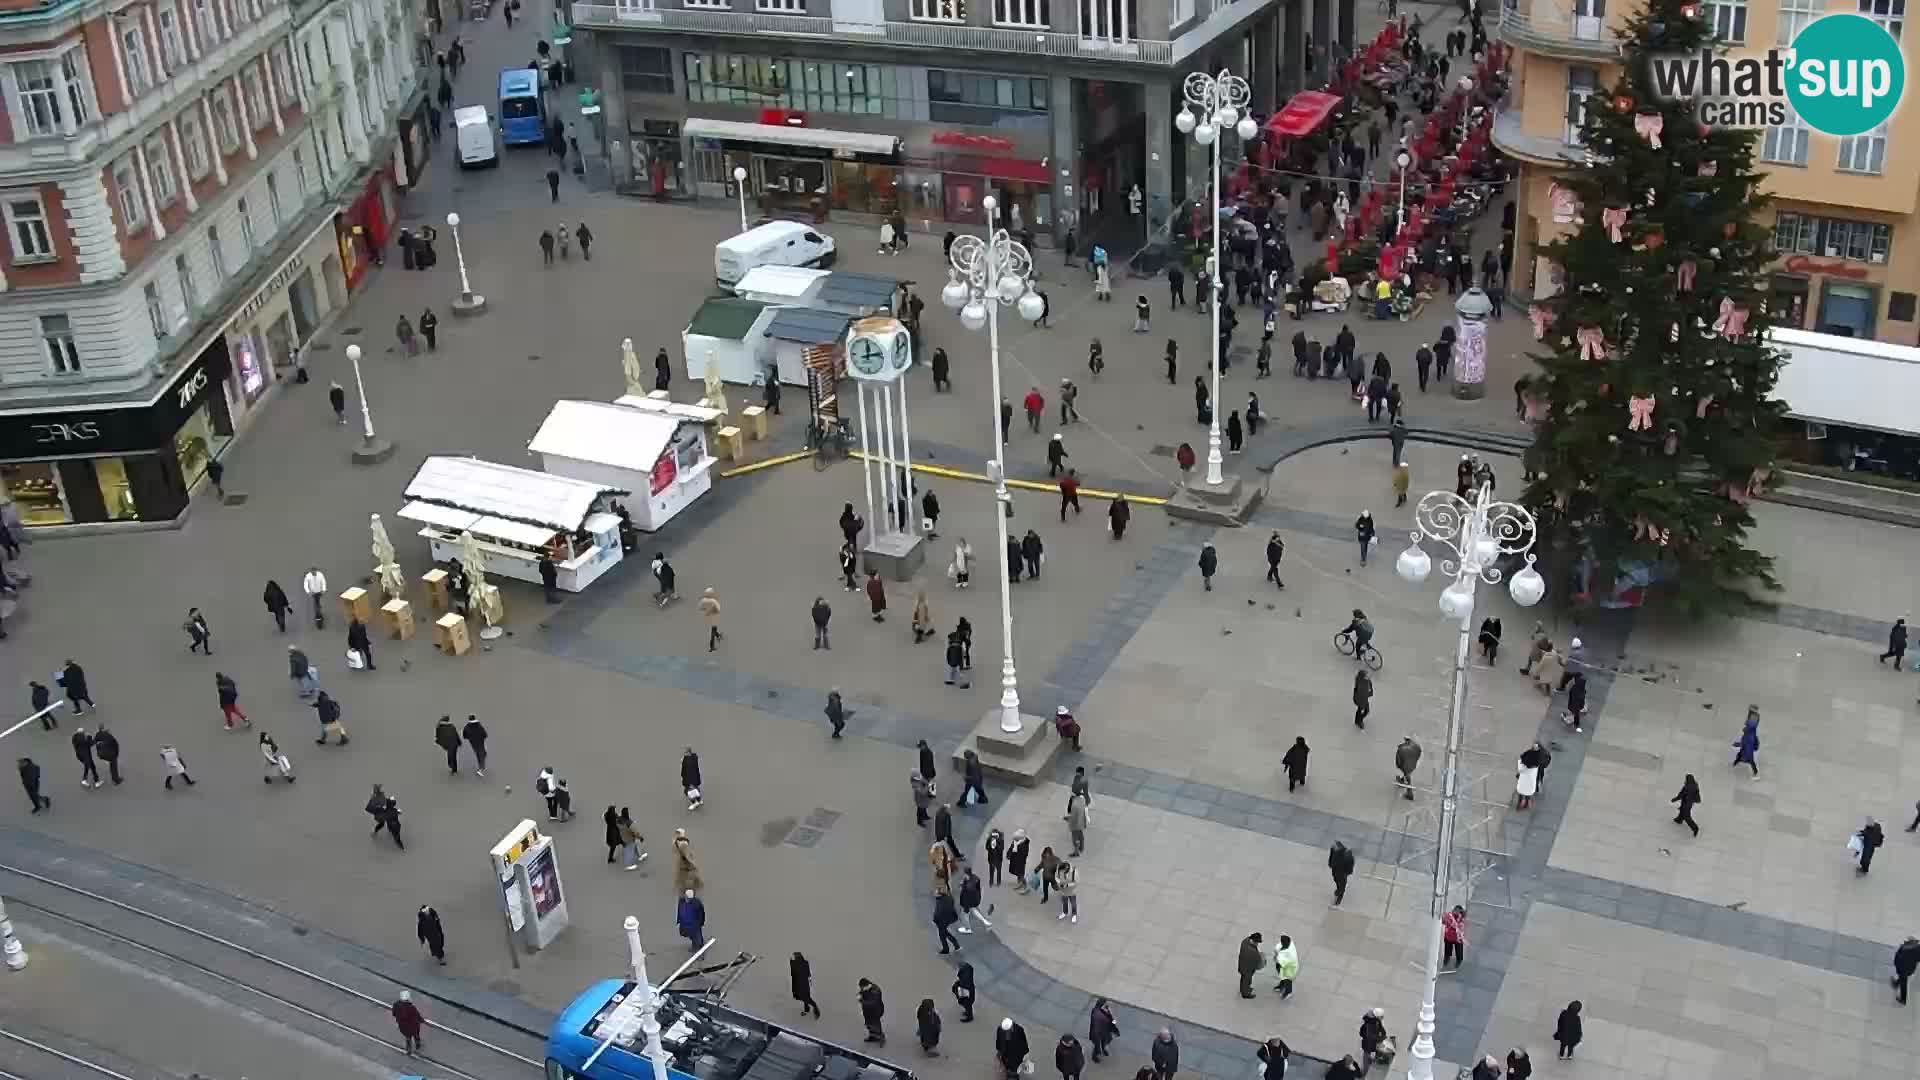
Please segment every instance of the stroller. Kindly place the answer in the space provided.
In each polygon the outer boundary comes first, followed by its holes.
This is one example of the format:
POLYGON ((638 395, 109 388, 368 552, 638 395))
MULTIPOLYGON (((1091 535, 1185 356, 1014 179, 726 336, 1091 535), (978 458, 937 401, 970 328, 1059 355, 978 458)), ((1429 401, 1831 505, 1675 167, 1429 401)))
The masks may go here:
POLYGON ((296 779, 289 757, 279 749, 270 737, 262 733, 260 744, 260 751, 266 765, 263 782, 270 785, 277 779, 281 779, 291 785, 296 779))

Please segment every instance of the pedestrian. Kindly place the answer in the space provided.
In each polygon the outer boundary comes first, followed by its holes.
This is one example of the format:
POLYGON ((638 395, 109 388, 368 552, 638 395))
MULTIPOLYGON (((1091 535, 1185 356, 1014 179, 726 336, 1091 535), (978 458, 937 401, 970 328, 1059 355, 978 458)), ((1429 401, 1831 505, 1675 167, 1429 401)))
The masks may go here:
POLYGON ((535 786, 536 794, 542 797, 545 801, 548 821, 562 820, 560 813, 557 777, 552 765, 544 766, 536 779, 535 786))
POLYGON ((872 618, 876 623, 885 621, 886 599, 884 583, 876 570, 869 570, 869 576, 864 587, 870 602, 872 618))
POLYGON ((1741 735, 1732 745, 1736 748, 1736 755, 1731 764, 1735 766, 1744 763, 1749 765, 1752 775, 1757 777, 1757 752, 1760 744, 1757 731, 1760 719, 1757 706, 1750 705, 1741 735))
POLYGON ((70 740, 76 757, 82 767, 82 776, 81 783, 83 787, 97 787, 101 784, 94 755, 93 736, 82 727, 77 727, 70 740))
POLYGON ((1478 642, 1484 658, 1489 667, 1497 666, 1497 654, 1503 631, 1499 617, 1490 617, 1482 621, 1478 634, 1478 642))
POLYGON ((958 933, 970 935, 972 923, 976 921, 991 930, 993 924, 979 910, 982 900, 982 882, 970 865, 962 868, 962 877, 957 897, 960 917, 958 933))
POLYGON ((418 356, 419 349, 413 326, 405 315, 400 315, 396 324, 396 337, 398 345, 409 356, 418 356))
POLYGON ((683 749, 683 755, 680 762, 680 782, 688 802, 687 810, 691 811, 698 810, 704 803, 702 776, 698 754, 690 747, 683 749))
POLYGON ((1111 536, 1114 541, 1122 540, 1131 516, 1130 504, 1127 503, 1124 493, 1117 493, 1109 506, 1108 516, 1111 536))
MULTIPOLYGON (((1070 710, 1064 704, 1056 707, 1054 722, 1055 730, 1063 745, 1077 753, 1081 751, 1081 726, 1070 710)), ((1076 767, 1076 788, 1084 788, 1084 767, 1076 767)))
MULTIPOLYGON (((1044 399, 1036 387, 1031 387, 1022 404, 1030 429, 1034 433, 1039 433, 1044 413, 1044 399)), ((1049 455, 1053 451, 1049 446, 1049 455)))
POLYGON ((691 889, 683 891, 676 908, 676 925, 681 936, 687 939, 691 950, 697 951, 705 944, 704 925, 707 918, 704 904, 691 889))
POLYGON ((1218 556, 1214 545, 1210 542, 1204 542, 1198 560, 1198 564, 1203 580, 1204 591, 1213 591, 1212 580, 1217 571, 1218 565, 1218 556))
POLYGON ((1247 426, 1247 436, 1252 437, 1257 437, 1260 425, 1264 420, 1264 415, 1257 394, 1250 392, 1248 396, 1248 402, 1245 411, 1247 426))
POLYGON ((1284 555, 1285 546, 1278 529, 1271 532, 1265 548, 1265 552, 1268 568, 1265 580, 1273 582, 1278 588, 1284 589, 1285 585, 1278 575, 1278 567, 1284 555))
MULTIPOLYGON (((542 231, 537 239, 543 256, 543 264, 551 266, 554 262, 555 238, 550 231, 542 231)), ((557 188, 557 173, 549 172, 557 188)))
POLYGON ((1108 1000, 1103 998, 1096 998, 1091 1007, 1089 1016, 1088 1039, 1092 1050, 1091 1059, 1096 1063, 1111 1054, 1110 1045, 1119 1033, 1117 1021, 1108 1000))
POLYGON ((674 878, 674 888, 680 892, 691 891, 697 892, 704 887, 704 878, 692 854, 691 842, 684 828, 677 828, 672 845, 675 859, 674 878))
POLYGON ((1892 961, 1894 973, 1890 981, 1897 994, 1897 1002, 1903 1005, 1907 1004, 1907 992, 1910 979, 1915 970, 1920 967, 1920 939, 1909 935, 1902 944, 1895 950, 1892 961))
POLYGON ((1084 853, 1086 828, 1089 822, 1088 795, 1076 792, 1069 797, 1065 819, 1068 823, 1073 856, 1078 857, 1084 853))
POLYGON ((1371 707, 1370 702, 1374 692, 1374 686, 1368 673, 1363 667, 1356 670, 1352 698, 1355 708, 1354 723, 1357 729, 1364 730, 1366 717, 1370 714, 1371 707))
POLYGON ((715 651, 719 641, 724 640, 724 635, 720 629, 719 622, 721 609, 715 589, 710 586, 704 589, 699 605, 699 609, 709 630, 707 647, 709 652, 715 651))
POLYGON ((884 1046, 886 1041, 883 1028, 884 1002, 881 988, 870 980, 863 978, 858 982, 858 1001, 863 1023, 866 1030, 865 1042, 884 1046))
POLYGON ((1008 1017, 1002 1020, 995 1036, 995 1048, 996 1058, 1006 1080, 1017 1080, 1022 1071, 1022 1067, 1030 1052, 1030 1047, 1024 1027, 1008 1017))
POLYGON ((419 942, 424 945, 439 965, 446 966, 444 927, 436 910, 429 905, 422 905, 417 912, 416 921, 416 935, 419 942))
MULTIPOLYGON (((1566 713, 1562 720, 1576 732, 1582 731, 1582 724, 1587 695, 1587 685, 1584 673, 1574 673, 1567 686, 1566 713)), ((1757 732, 1754 736, 1754 748, 1757 749, 1757 732)), ((1747 755, 1748 764, 1752 765, 1751 753, 1747 755)), ((1740 759, 1737 757, 1734 764, 1738 764, 1740 759)), ((1757 776, 1757 765, 1754 771, 1757 776)), ((1737 747, 1743 743, 1736 743, 1737 747)))
POLYGON ((181 627, 188 633, 190 638, 189 652, 201 651, 206 655, 210 655, 210 630, 204 617, 197 607, 191 607, 181 627))
POLYGON ((329 401, 335 416, 337 425, 343 426, 347 423, 345 411, 346 407, 346 400, 344 388, 337 380, 330 384, 328 395, 329 401))
POLYGON ((236 717, 243 726, 251 727, 251 722, 239 706, 237 684, 232 678, 220 672, 216 672, 215 679, 217 698, 223 717, 225 730, 234 730, 236 717))
POLYGON ((1307 782, 1308 761, 1311 750, 1303 736, 1297 736, 1294 743, 1282 758, 1282 765, 1287 774, 1289 793, 1307 782))
POLYGON ((1177 342, 1170 337, 1166 344, 1164 359, 1166 370, 1166 379, 1169 385, 1177 385, 1177 357, 1178 349, 1177 342))
POLYGON ((1360 550, 1360 565, 1367 565, 1369 553, 1377 538, 1376 530, 1370 511, 1362 511, 1355 523, 1355 531, 1360 550))
POLYGON ((1529 649, 1527 658, 1520 670, 1521 675, 1529 675, 1532 669, 1552 648, 1551 638, 1546 632, 1543 622, 1536 621, 1529 635, 1529 649))
POLYGON ((1418 766, 1422 753, 1422 746, 1409 734, 1396 748, 1394 756, 1395 769, 1397 776, 1396 783, 1402 788, 1404 797, 1408 801, 1413 801, 1412 776, 1418 766))
POLYGON ((1256 931, 1243 938, 1239 946, 1237 961, 1237 968, 1239 979, 1239 995, 1246 1000, 1256 997, 1252 988, 1252 979, 1264 965, 1262 945, 1263 937, 1261 933, 1256 931))
POLYGON ((948 636, 945 658, 947 670, 944 683, 950 686, 958 684, 963 689, 970 688, 970 679, 965 675, 963 667, 964 655, 964 647, 959 632, 955 631, 948 636))
POLYGON ((17 759, 17 768, 24 790, 28 794, 32 808, 31 813, 36 814, 51 808, 51 799, 41 793, 42 773, 41 767, 29 757, 22 756, 17 759))
POLYGON ((989 801, 984 790, 984 767, 976 751, 970 749, 963 752, 963 785, 959 800, 961 806, 984 805, 989 801))
POLYGON ((399 1031, 403 1036, 407 1056, 412 1057, 422 1052, 422 1033, 425 1021, 423 1015, 412 1001, 410 991, 402 990, 391 1007, 391 1011, 399 1031))
POLYGON ((275 621, 280 632, 286 633, 286 618, 291 606, 286 594, 277 581, 268 580, 263 592, 263 601, 275 621))
POLYGON ((184 759, 178 750, 173 745, 164 745, 159 749, 168 773, 162 786, 167 790, 173 790, 173 780, 177 776, 189 787, 194 786, 195 782, 191 777, 184 759))
POLYGON ((655 376, 654 387, 656 391, 668 390, 671 382, 672 374, 671 363, 665 346, 658 348, 654 361, 655 376))
POLYGON ((36 680, 29 680, 31 715, 38 716, 44 730, 53 730, 58 726, 57 711, 52 707, 50 689, 36 680))
POLYGON ((1011 875, 1015 891, 1022 894, 1028 893, 1033 886, 1027 876, 1031 841, 1024 829, 1017 828, 1014 832, 1011 840, 1006 849, 1007 872, 1011 875))
POLYGON ((1064 446, 1063 438, 1060 433, 1055 433, 1050 440, 1046 452, 1050 479, 1068 468, 1065 463, 1070 455, 1064 446))
POLYGON ((616 856, 625 847, 625 841, 621 830, 618 812, 615 806, 609 804, 603 813, 604 839, 607 846, 607 864, 615 863, 616 856))
POLYGON ((1515 810, 1529 810, 1538 791, 1540 771, 1537 761, 1538 744, 1536 743, 1521 754, 1516 767, 1516 785, 1515 810))
POLYGON ((1244 434, 1239 411, 1235 410, 1230 412, 1225 431, 1227 436, 1230 454, 1241 454, 1244 434))
POLYGON ((794 951, 790 958, 790 992, 794 1000, 800 1004, 803 1018, 810 1013, 817 1019, 820 1015, 820 1010, 813 997, 811 988, 812 976, 810 962, 800 951, 794 951))
POLYGON ((1152 1067, 1152 1080, 1172 1080, 1179 1068, 1179 1046, 1170 1029, 1162 1028, 1156 1035, 1150 1047, 1150 1059, 1152 1067))
POLYGON ((1571 1059, 1574 1055, 1574 1050, 1583 1038, 1583 1027, 1581 1017, 1582 1003, 1574 999, 1559 1014, 1556 1023, 1554 1038, 1558 1046, 1558 1058, 1564 1060, 1571 1059))
POLYGON ((1679 809, 1673 823, 1686 824, 1696 838, 1701 830, 1693 818, 1693 807, 1701 801, 1701 794, 1696 780, 1692 773, 1687 773, 1675 797, 1668 801, 1679 805, 1679 809))
POLYGON ((1356 860, 1354 853, 1341 841, 1335 840, 1330 848, 1328 864, 1335 888, 1334 905, 1338 906, 1343 902, 1348 880, 1355 870, 1356 860))
POLYGON ((366 626, 357 616, 351 616, 346 636, 348 649, 359 653, 366 671, 377 670, 372 653, 370 635, 366 626))
MULTIPOLYGON (((380 827, 384 827, 400 850, 404 850, 405 846, 401 831, 401 812, 396 798, 385 794, 382 802, 377 808, 371 801, 368 808, 370 813, 374 814, 378 823, 375 830, 376 835, 380 827)), ((376 785, 376 794, 380 790, 376 785)))
POLYGON ((1289 935, 1282 934, 1274 950, 1275 969, 1278 980, 1274 989, 1281 994, 1283 1000, 1290 998, 1294 990, 1294 983, 1299 971, 1299 962, 1297 948, 1289 935))
POLYGON ((936 812, 934 818, 934 841, 945 846, 955 861, 965 861, 965 856, 958 847, 953 834, 951 803, 943 803, 936 812))
POLYGON ((1028 578, 1037 580, 1044 562, 1044 547, 1036 530, 1029 529, 1020 541, 1020 555, 1025 564, 1028 578))
POLYGON ((1062 1080, 1079 1080, 1086 1063, 1085 1053, 1080 1043, 1069 1033, 1063 1033, 1056 1047, 1054 1064, 1062 1080))
POLYGON ((1168 263, 1166 274, 1169 286, 1170 298, 1169 310, 1176 310, 1186 303, 1185 288, 1185 274, 1183 269, 1176 260, 1168 263))
MULTIPOLYGON (((1501 1080, 1502 1074, 1499 1061, 1491 1055, 1486 1055, 1475 1065, 1470 1074, 1470 1080, 1501 1080)), ((1452 289, 1452 275, 1450 272, 1448 288, 1452 289)))
POLYGON ((1864 826, 1849 840, 1849 849, 1853 851, 1857 858, 1856 874, 1863 875, 1868 874, 1876 851, 1884 843, 1884 834, 1881 826, 1875 819, 1868 817, 1864 826))
POLYGON ((1190 444, 1182 441, 1177 448, 1175 457, 1176 463, 1182 474, 1183 478, 1192 470, 1196 462, 1195 452, 1190 444))
POLYGON ((936 632, 931 616, 929 603, 924 588, 917 592, 911 619, 911 626, 914 636, 914 643, 918 644, 933 637, 936 632))
POLYGON ((550 193, 550 202, 557 203, 560 174, 557 169, 549 168, 546 172, 545 177, 550 193))
POLYGON ((858 554, 852 541, 846 541, 840 548, 837 556, 839 569, 843 578, 843 588, 850 593, 858 590, 854 575, 858 567, 858 554))
POLYGON ((1135 319, 1132 332, 1139 333, 1146 333, 1150 331, 1150 305, 1145 295, 1143 294, 1137 298, 1135 308, 1135 319))
POLYGON ((1212 406, 1210 392, 1208 387, 1202 376, 1196 375, 1194 379, 1194 393, 1196 413, 1196 423, 1203 425, 1210 424, 1212 417, 1212 406))
POLYGON ((322 597, 328 590, 326 575, 316 566, 310 566, 303 578, 303 590, 309 598, 316 628, 324 628, 325 623, 322 597))
MULTIPOLYGON (((575 234, 583 253, 583 260, 590 261, 590 248, 594 238, 587 224, 583 221, 576 227, 575 234)), ((576 155, 578 155, 577 140, 575 141, 576 155)))
MULTIPOLYGON (((103 723, 97 725, 93 738, 92 750, 97 759, 107 765, 112 783, 119 786, 123 780, 118 765, 121 749, 117 739, 103 723)), ((98 782, 96 774, 96 787, 98 782)))
POLYGON ((1077 517, 1081 512, 1079 497, 1079 483, 1076 470, 1069 469, 1059 480, 1058 485, 1061 497, 1059 516, 1062 523, 1066 521, 1066 512, 1070 506, 1077 517))
MULTIPOLYGON (((487 759, 487 751, 486 746, 488 735, 486 728, 479 722, 474 714, 470 714, 462 728, 461 735, 471 749, 476 761, 475 776, 484 778, 487 759)), ((449 759, 450 765, 454 760, 454 754, 449 750, 449 759)))
POLYGON ((550 554, 543 550, 537 563, 537 567, 543 589, 544 599, 547 604, 553 604, 560 601, 557 593, 558 569, 550 554))
POLYGON ((937 892, 935 897, 932 918, 936 931, 941 955, 947 955, 952 951, 958 951, 961 947, 959 940, 954 934, 952 928, 959 920, 959 912, 951 888, 937 892))
POLYGON ((1442 966, 1456 968, 1464 965, 1464 951, 1468 936, 1468 923, 1466 909, 1462 906, 1456 905, 1442 917, 1443 953, 1442 966))
POLYGON ((340 720, 341 710, 337 702, 323 690, 318 690, 312 705, 322 726, 320 736, 315 741, 316 745, 325 745, 329 736, 336 737, 338 745, 346 745, 349 741, 349 737, 340 720))
POLYGON ((1894 666, 1896 671, 1902 667, 1907 646, 1908 632, 1905 618, 1898 618, 1890 630, 1887 651, 1879 657, 1879 662, 1884 666, 1886 660, 1892 658, 1895 662, 1894 666))
POLYGON ((1369 1069, 1375 1061, 1377 1052, 1381 1044, 1385 1042, 1388 1036, 1384 1018, 1384 1008, 1374 1007, 1363 1015, 1359 1028, 1360 1054, 1358 1059, 1369 1069))
POLYGON ((939 1057, 938 1045, 942 1028, 941 1019, 931 998, 923 998, 916 1012, 916 1032, 923 1054, 928 1057, 939 1057))

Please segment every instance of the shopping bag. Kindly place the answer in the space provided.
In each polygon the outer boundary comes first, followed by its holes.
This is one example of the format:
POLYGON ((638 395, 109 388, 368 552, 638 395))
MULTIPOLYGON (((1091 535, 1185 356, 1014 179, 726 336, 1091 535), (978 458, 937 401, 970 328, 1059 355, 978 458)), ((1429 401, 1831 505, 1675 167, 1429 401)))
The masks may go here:
POLYGON ((1864 842, 1858 833, 1850 835, 1846 845, 1847 849, 1853 856, 1858 857, 1863 853, 1864 847, 1864 842))
POLYGON ((1026 880, 1028 887, 1035 890, 1039 889, 1042 884, 1042 878, 1038 870, 1028 872, 1026 880))
POLYGON ((364 656, 359 649, 350 649, 345 654, 348 667, 353 670, 363 670, 366 664, 364 656))

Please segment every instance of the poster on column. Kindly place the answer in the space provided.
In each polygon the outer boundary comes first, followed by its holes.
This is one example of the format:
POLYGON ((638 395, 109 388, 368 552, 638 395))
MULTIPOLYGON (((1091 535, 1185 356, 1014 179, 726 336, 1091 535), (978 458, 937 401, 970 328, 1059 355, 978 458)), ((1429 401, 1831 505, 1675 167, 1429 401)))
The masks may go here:
POLYGON ((1455 379, 1457 383, 1470 385, 1482 383, 1486 380, 1487 322, 1481 319, 1459 319, 1457 323, 1457 338, 1455 358, 1455 379))

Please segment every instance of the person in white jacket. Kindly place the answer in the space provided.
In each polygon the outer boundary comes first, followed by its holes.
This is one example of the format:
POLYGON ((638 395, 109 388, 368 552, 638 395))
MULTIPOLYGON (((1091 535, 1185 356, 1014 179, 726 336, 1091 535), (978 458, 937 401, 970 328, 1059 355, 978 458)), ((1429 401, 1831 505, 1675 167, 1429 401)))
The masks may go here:
POLYGON ((310 598, 315 626, 324 629, 324 609, 322 599, 328 589, 326 577, 316 565, 309 568, 303 579, 303 589, 310 598))

